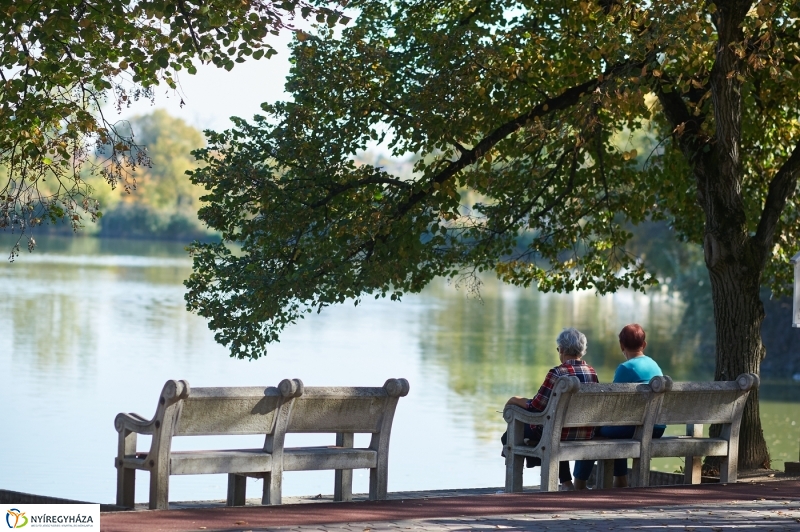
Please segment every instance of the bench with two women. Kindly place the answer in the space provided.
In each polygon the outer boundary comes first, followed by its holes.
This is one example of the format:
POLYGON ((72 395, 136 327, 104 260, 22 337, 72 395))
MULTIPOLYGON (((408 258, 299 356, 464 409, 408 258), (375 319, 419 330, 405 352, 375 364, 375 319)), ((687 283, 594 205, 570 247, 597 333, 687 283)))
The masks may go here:
POLYGON ((620 348, 626 360, 617 368, 613 384, 599 384, 594 369, 583 360, 586 350, 586 337, 574 328, 565 329, 556 340, 561 364, 551 369, 533 399, 511 397, 503 414, 509 429, 502 439, 506 461, 506 491, 521 491, 523 462, 529 467, 542 465, 542 490, 557 490, 556 473, 562 490, 585 489, 595 461, 598 461, 598 486, 611 486, 611 467, 613 462, 613 485, 620 488, 628 485, 627 459, 633 458, 632 484, 643 487, 649 484, 650 459, 654 457, 681 456, 686 458, 686 482, 699 482, 700 456, 722 456, 721 482, 735 482, 739 424, 744 403, 751 388, 758 385, 758 377, 751 374, 741 375, 735 382, 675 383, 663 374, 657 363, 645 354, 645 331, 637 324, 629 324, 619 334, 620 348), (687 424, 687 436, 662 438, 667 424, 687 424), (702 438, 702 424, 721 423, 723 432, 715 438, 702 438), (569 472, 569 460, 575 460, 575 482, 569 472))

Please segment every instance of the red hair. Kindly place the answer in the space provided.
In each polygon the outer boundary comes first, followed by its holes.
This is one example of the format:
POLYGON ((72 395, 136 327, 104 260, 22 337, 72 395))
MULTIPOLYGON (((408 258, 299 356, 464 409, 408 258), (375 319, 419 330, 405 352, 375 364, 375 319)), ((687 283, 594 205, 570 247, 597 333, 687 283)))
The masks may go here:
POLYGON ((634 323, 625 326, 619 333, 619 340, 622 346, 623 347, 628 350, 637 351, 643 347, 645 342, 645 332, 639 324, 634 323))

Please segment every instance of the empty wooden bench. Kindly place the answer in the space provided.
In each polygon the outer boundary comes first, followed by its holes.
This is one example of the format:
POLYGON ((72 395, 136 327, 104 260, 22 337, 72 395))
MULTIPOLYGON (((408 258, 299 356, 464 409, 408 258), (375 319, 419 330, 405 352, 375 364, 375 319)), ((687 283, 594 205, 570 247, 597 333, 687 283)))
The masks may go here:
POLYGON ((350 499, 352 469, 370 468, 370 500, 386 498, 389 440, 392 420, 398 399, 408 393, 409 385, 405 379, 389 379, 382 388, 354 387, 304 387, 300 379, 286 380, 274 387, 191 388, 186 381, 168 381, 163 388, 154 417, 149 420, 137 414, 119 414, 114 421, 119 435, 118 455, 115 462, 117 469, 117 505, 132 507, 134 503, 136 469, 150 472, 150 509, 168 508, 169 475, 225 473, 229 475, 227 501, 229 505, 244 504, 246 475, 264 478, 262 504, 280 504, 282 471, 337 469, 335 493, 339 500, 350 499), (172 451, 171 446, 173 437, 195 435, 265 435, 263 448, 226 450, 172 451), (284 448, 286 432, 331 432, 337 434, 336 446, 284 448), (363 449, 353 449, 353 432, 372 433, 370 445, 363 449), (137 434, 152 435, 150 451, 136 452, 137 434))
POLYGON ((743 374, 733 382, 675 383, 668 377, 655 377, 647 384, 605 384, 583 383, 571 376, 558 379, 545 411, 537 414, 516 406, 506 406, 503 415, 508 424, 508 442, 506 446, 506 492, 521 492, 524 457, 535 456, 542 460, 541 487, 543 491, 557 491, 558 462, 564 460, 598 460, 597 478, 600 487, 610 487, 614 458, 633 459, 631 485, 648 486, 650 462, 652 457, 686 456, 687 482, 700 483, 700 456, 722 456, 724 473, 721 480, 725 482, 735 482, 738 451, 738 433, 744 404, 751 389, 760 383, 755 374, 743 374), (562 428, 584 426, 635 426, 633 439, 603 439, 560 441, 562 428), (658 424, 686 424, 689 436, 652 438, 653 426, 658 424), (544 436, 536 447, 523 444, 523 423, 542 425, 544 436), (703 438, 701 424, 716 423, 723 426, 722 434, 715 438, 703 438))

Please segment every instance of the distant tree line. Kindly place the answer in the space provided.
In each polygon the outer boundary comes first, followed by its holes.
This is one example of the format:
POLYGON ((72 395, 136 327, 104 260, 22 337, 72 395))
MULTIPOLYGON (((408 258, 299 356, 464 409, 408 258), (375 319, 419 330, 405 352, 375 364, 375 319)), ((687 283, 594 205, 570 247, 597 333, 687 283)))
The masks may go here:
MULTIPOLYGON (((81 220, 82 234, 116 238, 138 238, 183 241, 218 239, 215 233, 207 229, 197 216, 204 189, 191 183, 185 172, 198 166, 190 151, 204 147, 204 138, 199 130, 162 110, 156 110, 150 114, 134 117, 122 126, 136 139, 135 156, 142 164, 125 168, 130 177, 128 187, 109 187, 101 176, 88 173, 82 176, 91 189, 91 197, 99 202, 99 217, 94 224, 86 217, 81 220)), ((61 223, 36 227, 36 233, 73 233, 72 224, 61 223)), ((100 161, 106 154, 101 150, 94 155, 100 161)))

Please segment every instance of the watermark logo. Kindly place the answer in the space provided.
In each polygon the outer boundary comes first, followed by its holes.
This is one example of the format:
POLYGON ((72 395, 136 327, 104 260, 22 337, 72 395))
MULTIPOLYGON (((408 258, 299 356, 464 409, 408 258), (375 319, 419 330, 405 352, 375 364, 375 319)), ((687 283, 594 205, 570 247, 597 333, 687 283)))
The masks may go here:
POLYGON ((33 504, 9 502, 15 506, 11 508, 6 507, 5 521, 7 529, 0 524, 0 531, 22 529, 20 532, 35 532, 39 529, 48 529, 42 532, 77 532, 76 528, 83 529, 79 532, 100 532, 100 505, 84 503, 68 504, 33 504))
POLYGON ((9 528, 13 529, 17 529, 25 527, 28 523, 28 518, 25 513, 16 508, 12 508, 7 510, 6 517, 6 521, 9 528))

